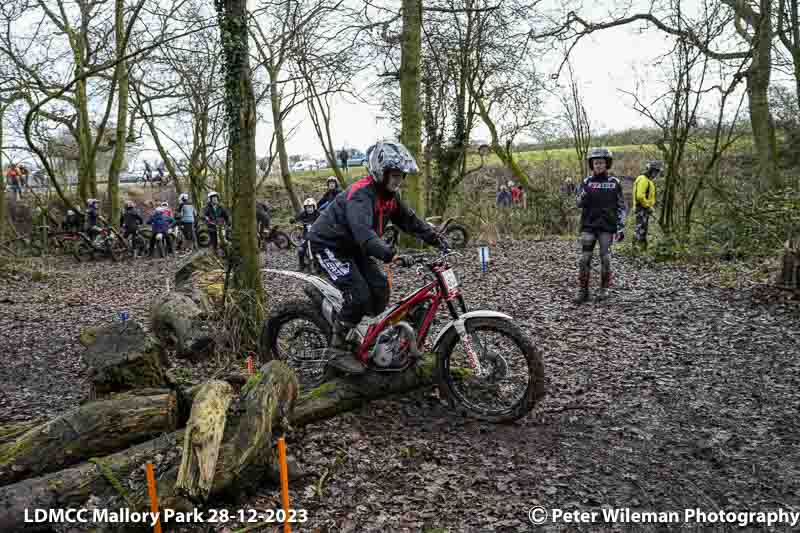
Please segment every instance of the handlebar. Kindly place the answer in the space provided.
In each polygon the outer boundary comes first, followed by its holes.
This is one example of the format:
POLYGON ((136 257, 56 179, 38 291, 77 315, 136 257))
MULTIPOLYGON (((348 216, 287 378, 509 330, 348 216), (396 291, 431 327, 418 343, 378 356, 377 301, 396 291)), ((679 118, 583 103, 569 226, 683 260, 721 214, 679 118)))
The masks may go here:
POLYGON ((410 264, 402 265, 408 268, 418 265, 420 266, 431 267, 445 263, 447 259, 452 256, 461 256, 462 254, 458 252, 449 251, 447 252, 440 252, 434 256, 428 253, 424 253, 406 254, 400 257, 410 258, 411 260, 410 264))

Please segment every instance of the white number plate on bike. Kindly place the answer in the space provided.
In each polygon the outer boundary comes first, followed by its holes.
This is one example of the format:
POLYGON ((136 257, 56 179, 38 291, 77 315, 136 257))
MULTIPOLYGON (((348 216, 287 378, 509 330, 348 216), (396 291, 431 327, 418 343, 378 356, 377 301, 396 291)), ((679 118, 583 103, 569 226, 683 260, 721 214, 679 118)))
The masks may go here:
POLYGON ((448 269, 441 272, 442 277, 444 281, 448 291, 449 292, 458 287, 459 283, 455 273, 452 269, 448 269))

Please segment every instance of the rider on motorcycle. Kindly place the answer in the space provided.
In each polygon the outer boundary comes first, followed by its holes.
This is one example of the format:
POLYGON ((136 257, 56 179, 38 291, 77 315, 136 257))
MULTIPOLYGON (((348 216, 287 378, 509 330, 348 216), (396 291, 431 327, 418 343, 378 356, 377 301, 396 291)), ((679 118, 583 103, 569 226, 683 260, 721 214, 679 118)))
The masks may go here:
POLYGON ((333 201, 336 196, 341 192, 339 188, 339 183, 335 176, 329 176, 327 179, 327 188, 325 193, 320 199, 318 203, 318 209, 321 211, 329 204, 333 201))
POLYGON ((334 325, 332 338, 325 357, 333 367, 348 373, 364 373, 365 367, 348 347, 346 340, 348 332, 357 325, 366 314, 377 315, 385 309, 389 295, 387 279, 382 270, 373 258, 388 263, 399 260, 394 249, 380 239, 386 224, 390 221, 404 231, 415 235, 431 245, 447 248, 447 243, 430 226, 418 218, 414 212, 399 199, 396 193, 408 173, 419 171, 414 158, 402 144, 390 142, 379 142, 371 151, 368 165, 369 175, 350 186, 325 209, 311 228, 308 235, 313 253, 332 282, 343 293, 344 303, 334 325))
POLYGON ((210 191, 207 195, 208 202, 204 210, 204 217, 208 227, 209 243, 216 253, 218 246, 218 237, 217 228, 222 222, 226 225, 230 225, 230 219, 228 213, 219 203, 219 194, 215 191, 210 191))
POLYGON ((303 210, 290 220, 293 223, 299 223, 303 225, 303 245, 299 246, 298 254, 299 268, 301 272, 305 269, 306 247, 305 242, 308 237, 308 228, 320 217, 320 212, 314 199, 309 197, 304 202, 304 206, 303 210))
POLYGON ((126 239, 137 234, 139 226, 143 224, 143 219, 140 214, 136 211, 134 202, 129 200, 126 203, 125 211, 121 214, 120 225, 124 229, 123 238, 126 239))
POLYGON ((152 226, 152 234, 149 246, 149 255, 152 257, 155 246, 156 236, 160 233, 165 241, 168 253, 172 254, 173 252, 171 243, 168 237, 168 231, 174 220, 170 217, 166 216, 164 208, 159 206, 148 220, 147 224, 152 226))
POLYGON ((87 199, 86 226, 86 233, 92 240, 100 231, 98 224, 98 200, 93 198, 87 199))

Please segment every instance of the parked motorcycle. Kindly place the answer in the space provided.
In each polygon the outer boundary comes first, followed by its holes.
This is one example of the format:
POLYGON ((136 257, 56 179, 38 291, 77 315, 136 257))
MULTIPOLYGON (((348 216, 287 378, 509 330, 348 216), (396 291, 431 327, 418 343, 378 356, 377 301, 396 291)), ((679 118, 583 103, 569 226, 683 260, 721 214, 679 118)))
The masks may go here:
MULTIPOLYGON (((468 245, 469 239, 469 234, 466 228, 462 225, 454 222, 455 218, 451 217, 443 223, 439 225, 435 225, 430 222, 434 220, 441 219, 443 217, 430 217, 425 220, 435 229, 436 233, 446 238, 451 248, 456 249, 464 248, 468 245)), ((389 224, 384 230, 382 237, 384 241, 392 245, 396 245, 399 237, 399 231, 396 226, 389 224)))

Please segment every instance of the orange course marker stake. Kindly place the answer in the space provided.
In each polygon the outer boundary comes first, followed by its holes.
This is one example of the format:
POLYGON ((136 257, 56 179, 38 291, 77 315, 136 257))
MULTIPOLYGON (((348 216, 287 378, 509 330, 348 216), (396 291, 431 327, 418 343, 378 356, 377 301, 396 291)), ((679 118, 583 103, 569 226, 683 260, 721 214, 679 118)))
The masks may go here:
POLYGON ((392 271, 388 265, 387 268, 387 278, 389 291, 393 290, 392 289, 392 271))
POLYGON ((153 467, 152 463, 147 463, 146 468, 146 473, 148 488, 148 492, 151 505, 151 511, 158 517, 154 527, 154 533, 162 533, 160 521, 160 516, 158 516, 158 503, 156 488, 156 484, 153 467))
POLYGON ((248 374, 253 376, 254 372, 253 356, 249 355, 247 358, 247 364, 248 374))
POLYGON ((282 503, 285 514, 284 529, 284 533, 291 533, 291 527, 289 519, 289 511, 288 474, 286 455, 286 446, 284 437, 280 437, 278 440, 279 460, 280 466, 280 477, 282 496, 282 503))

